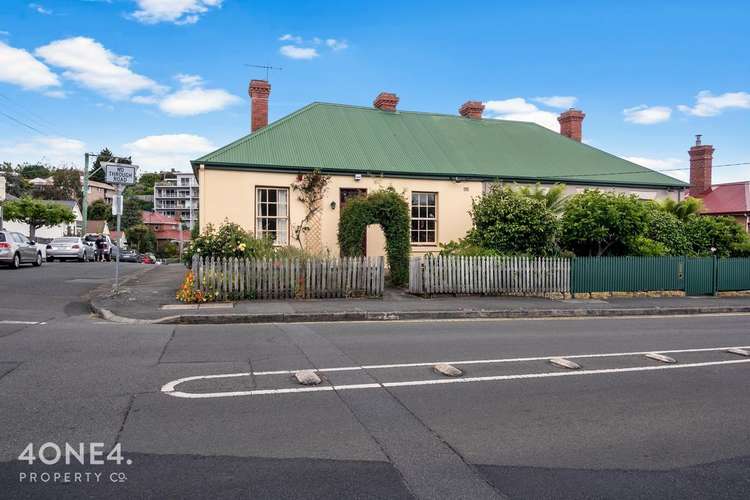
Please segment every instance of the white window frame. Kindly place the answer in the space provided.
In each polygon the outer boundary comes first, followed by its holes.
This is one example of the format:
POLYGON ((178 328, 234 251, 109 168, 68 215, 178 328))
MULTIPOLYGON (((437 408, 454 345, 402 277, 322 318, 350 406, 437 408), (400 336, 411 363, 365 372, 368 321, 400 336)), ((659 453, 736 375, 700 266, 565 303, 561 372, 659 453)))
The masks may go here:
POLYGON ((275 235, 273 242, 274 246, 284 246, 289 244, 289 202, 290 200, 288 187, 267 186, 255 186, 255 231, 256 237, 261 238, 274 232, 262 229, 262 221, 273 219, 277 220, 275 235), (283 193, 286 201, 284 213, 282 215, 277 207, 277 215, 273 216, 266 215, 262 215, 262 205, 279 205, 280 193, 283 193), (261 202, 261 191, 269 192, 276 191, 276 202, 261 202), (278 238, 283 231, 282 238, 278 238))
POLYGON ((410 240, 412 245, 419 246, 433 246, 437 245, 438 237, 438 193, 431 191, 411 191, 411 205, 410 209, 412 214, 412 224, 410 227, 410 240), (422 207, 426 208, 433 207, 434 217, 428 217, 413 216, 414 208, 417 208, 417 214, 422 207), (413 221, 426 221, 434 221, 434 229, 414 229, 413 221), (414 232, 421 233, 425 233, 428 238, 431 232, 433 235, 433 240, 429 241, 414 241, 414 232), (429 195, 433 195, 433 202, 432 206, 428 203, 424 204, 422 202, 421 195, 426 195, 429 200, 429 195), (417 202, 415 205, 415 195, 417 202))

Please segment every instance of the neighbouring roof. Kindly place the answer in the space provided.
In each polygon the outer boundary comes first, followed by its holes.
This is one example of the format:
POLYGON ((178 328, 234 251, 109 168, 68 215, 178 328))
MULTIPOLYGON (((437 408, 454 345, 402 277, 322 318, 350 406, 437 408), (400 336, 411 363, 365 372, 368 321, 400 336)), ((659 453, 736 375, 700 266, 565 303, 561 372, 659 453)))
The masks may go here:
POLYGON ((65 206, 73 210, 78 207, 78 205, 77 201, 73 200, 50 200, 54 203, 65 206))
POLYGON ((142 218, 144 224, 163 224, 178 225, 178 220, 174 217, 167 216, 156 212, 142 211, 142 218))
POLYGON ((750 213, 750 181, 745 181, 723 184, 713 185, 710 191, 699 196, 703 201, 703 213, 715 214, 746 213, 750 213))
POLYGON ((201 164, 211 167, 247 169, 303 170, 316 168, 328 173, 366 173, 410 177, 445 177, 545 181, 556 181, 583 184, 672 187, 687 187, 686 183, 560 135, 534 123, 491 119, 472 119, 451 115, 405 111, 389 112, 371 108, 336 104, 312 103, 258 131, 191 162, 194 168, 201 164))
MULTIPOLYGON (((180 231, 175 229, 176 230, 165 230, 155 231, 155 235, 157 240, 180 241, 180 231)), ((182 241, 191 241, 191 236, 190 231, 186 230, 182 230, 182 241)))

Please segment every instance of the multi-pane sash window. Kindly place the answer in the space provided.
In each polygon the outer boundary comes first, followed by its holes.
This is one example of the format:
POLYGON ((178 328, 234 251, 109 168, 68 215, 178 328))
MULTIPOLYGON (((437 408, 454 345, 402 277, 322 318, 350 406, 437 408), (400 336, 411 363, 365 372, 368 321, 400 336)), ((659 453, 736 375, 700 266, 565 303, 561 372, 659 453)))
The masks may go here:
POLYGON ((411 217, 411 243, 436 243, 436 226, 437 222, 436 207, 436 200, 437 194, 432 192, 412 192, 411 217))
POLYGON ((284 245, 288 244, 288 193, 288 188, 256 187, 256 237, 270 237, 275 245, 284 245))

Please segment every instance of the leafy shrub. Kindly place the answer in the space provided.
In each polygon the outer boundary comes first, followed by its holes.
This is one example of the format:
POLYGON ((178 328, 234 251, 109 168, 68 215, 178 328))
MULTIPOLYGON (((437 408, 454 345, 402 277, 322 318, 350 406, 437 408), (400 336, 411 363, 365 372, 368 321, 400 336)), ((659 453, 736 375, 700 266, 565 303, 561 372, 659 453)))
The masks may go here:
POLYGON ((685 225, 686 234, 692 246, 693 253, 702 256, 715 255, 719 257, 727 257, 737 255, 736 251, 742 253, 745 244, 749 241, 748 235, 740 225, 730 216, 702 216, 690 215, 685 225))
POLYGON ((635 238, 644 234, 647 222, 647 206, 634 196, 592 189, 588 189, 573 196, 567 202, 562 220, 562 237, 565 247, 580 255, 598 256, 627 254, 635 238))
POLYGON ((192 271, 188 271, 185 276, 183 282, 176 293, 176 299, 185 303, 201 303, 210 301, 215 298, 215 294, 205 294, 201 291, 195 289, 194 275, 192 271))
MULTIPOLYGON (((677 256, 684 255, 688 255, 692 253, 692 248, 686 234, 685 225, 682 220, 672 213, 663 209, 658 205, 654 203, 649 203, 646 210, 647 214, 646 230, 643 236, 655 242, 662 243, 666 251, 665 255, 672 255, 677 256)), ((631 249, 631 255, 643 255, 641 254, 631 249)))
POLYGON ((473 227, 469 232, 466 239, 468 244, 488 250, 498 254, 516 254, 547 255, 555 253, 559 227, 558 221, 544 201, 532 198, 507 187, 493 186, 490 191, 474 202, 470 214, 473 221, 473 227))
POLYGON ((388 188, 363 196, 350 199, 341 213, 338 229, 338 238, 342 253, 346 256, 357 256, 362 255, 362 242, 365 236, 367 226, 371 224, 379 224, 385 233, 387 258, 390 270, 390 280, 393 285, 400 286, 408 283, 408 270, 411 245, 410 240, 410 220, 409 207, 404 198, 392 188, 388 188))
POLYGON ((461 239, 457 241, 451 241, 444 244, 440 244, 441 251, 440 249, 439 255, 444 256, 494 256, 499 254, 493 250, 481 247, 469 242, 465 239, 461 239))
POLYGON ((642 236, 638 236, 630 243, 630 255, 641 256, 665 256, 670 255, 670 250, 664 243, 642 236))
POLYGON ((183 261, 189 264, 192 260, 193 255, 198 255, 206 257, 221 257, 268 258, 274 256, 274 249, 272 241, 267 238, 256 238, 237 224, 226 220, 217 231, 210 223, 201 235, 190 242, 183 253, 183 261))

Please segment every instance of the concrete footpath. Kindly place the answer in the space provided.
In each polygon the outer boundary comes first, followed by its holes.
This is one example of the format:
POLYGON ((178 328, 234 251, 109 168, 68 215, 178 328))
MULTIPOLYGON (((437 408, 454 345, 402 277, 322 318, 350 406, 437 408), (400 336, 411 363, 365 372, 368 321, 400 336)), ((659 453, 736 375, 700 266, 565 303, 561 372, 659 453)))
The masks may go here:
POLYGON ((209 324, 354 321, 376 321, 434 319, 590 317, 735 313, 750 313, 750 297, 687 297, 580 299, 558 300, 529 297, 444 296, 429 298, 416 297, 390 288, 382 299, 261 300, 194 305, 178 303, 174 295, 185 273, 185 268, 178 264, 146 267, 124 280, 120 294, 114 297, 109 286, 103 286, 93 291, 90 296, 91 310, 103 318, 115 322, 151 324, 209 324))

